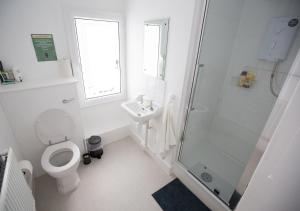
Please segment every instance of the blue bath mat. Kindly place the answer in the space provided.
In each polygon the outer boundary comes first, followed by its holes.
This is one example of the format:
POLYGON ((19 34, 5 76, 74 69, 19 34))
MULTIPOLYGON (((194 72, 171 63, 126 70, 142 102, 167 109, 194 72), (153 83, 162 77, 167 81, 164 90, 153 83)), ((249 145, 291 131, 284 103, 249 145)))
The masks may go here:
POLYGON ((210 209, 205 206, 196 196, 181 183, 179 179, 176 179, 171 182, 156 192, 152 194, 153 197, 164 211, 210 211, 210 209))

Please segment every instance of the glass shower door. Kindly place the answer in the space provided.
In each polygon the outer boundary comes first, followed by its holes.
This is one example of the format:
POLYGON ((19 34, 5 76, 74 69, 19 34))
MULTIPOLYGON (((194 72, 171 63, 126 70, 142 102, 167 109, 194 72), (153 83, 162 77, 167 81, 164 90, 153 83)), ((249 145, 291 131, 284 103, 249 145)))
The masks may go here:
MULTIPOLYGON (((287 2, 285 6, 281 5, 276 1, 269 1, 265 5, 263 1, 231 0, 226 1, 220 0, 211 0, 208 5, 205 21, 205 26, 202 33, 202 40, 194 75, 192 91, 189 102, 189 111, 187 115, 184 134, 180 152, 179 160, 189 172, 224 202, 229 206, 233 196, 239 195, 236 191, 243 173, 276 101, 270 90, 270 79, 272 72, 278 65, 268 61, 261 60, 259 53, 268 22, 274 17, 281 16, 283 12, 290 11, 284 15, 291 17, 299 12, 291 7, 292 3, 287 2), (253 11, 257 12, 257 17, 253 15, 253 11), (243 79, 249 80, 244 85, 243 79)), ((277 75, 277 91, 279 91, 289 70, 297 49, 300 47, 300 37, 298 33, 285 61, 281 61, 277 75)))

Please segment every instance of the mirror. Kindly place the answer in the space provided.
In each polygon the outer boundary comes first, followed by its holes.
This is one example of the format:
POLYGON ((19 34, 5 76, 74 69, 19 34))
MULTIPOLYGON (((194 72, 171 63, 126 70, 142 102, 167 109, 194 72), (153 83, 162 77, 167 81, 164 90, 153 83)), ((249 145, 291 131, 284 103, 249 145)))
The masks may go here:
POLYGON ((159 19, 161 20, 146 21, 144 24, 144 61, 143 66, 144 72, 148 75, 164 80, 165 76, 166 61, 167 49, 168 35, 169 19, 159 19))

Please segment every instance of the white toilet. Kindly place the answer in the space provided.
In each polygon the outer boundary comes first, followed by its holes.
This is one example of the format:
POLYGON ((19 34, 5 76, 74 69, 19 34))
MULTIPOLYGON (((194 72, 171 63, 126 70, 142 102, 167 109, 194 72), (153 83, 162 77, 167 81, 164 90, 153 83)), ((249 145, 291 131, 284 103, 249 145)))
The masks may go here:
POLYGON ((44 152, 41 158, 41 164, 43 169, 52 177, 56 178, 57 183, 58 191, 63 194, 67 193, 77 188, 80 182, 80 179, 78 175, 77 170, 80 160, 80 151, 77 145, 72 142, 73 134, 75 130, 75 125, 73 120, 71 116, 66 112, 62 110, 58 109, 51 109, 44 112, 38 116, 35 127, 37 136, 41 142, 47 145, 47 147, 44 152))

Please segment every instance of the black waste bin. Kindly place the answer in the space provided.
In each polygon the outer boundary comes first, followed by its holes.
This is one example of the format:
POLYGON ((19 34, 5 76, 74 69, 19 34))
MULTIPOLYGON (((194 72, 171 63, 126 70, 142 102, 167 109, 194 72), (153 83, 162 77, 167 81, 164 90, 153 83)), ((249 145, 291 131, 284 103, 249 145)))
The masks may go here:
POLYGON ((88 138, 87 142, 87 146, 89 153, 91 157, 100 159, 103 153, 103 150, 101 141, 101 137, 99 136, 90 136, 92 137, 88 138))

